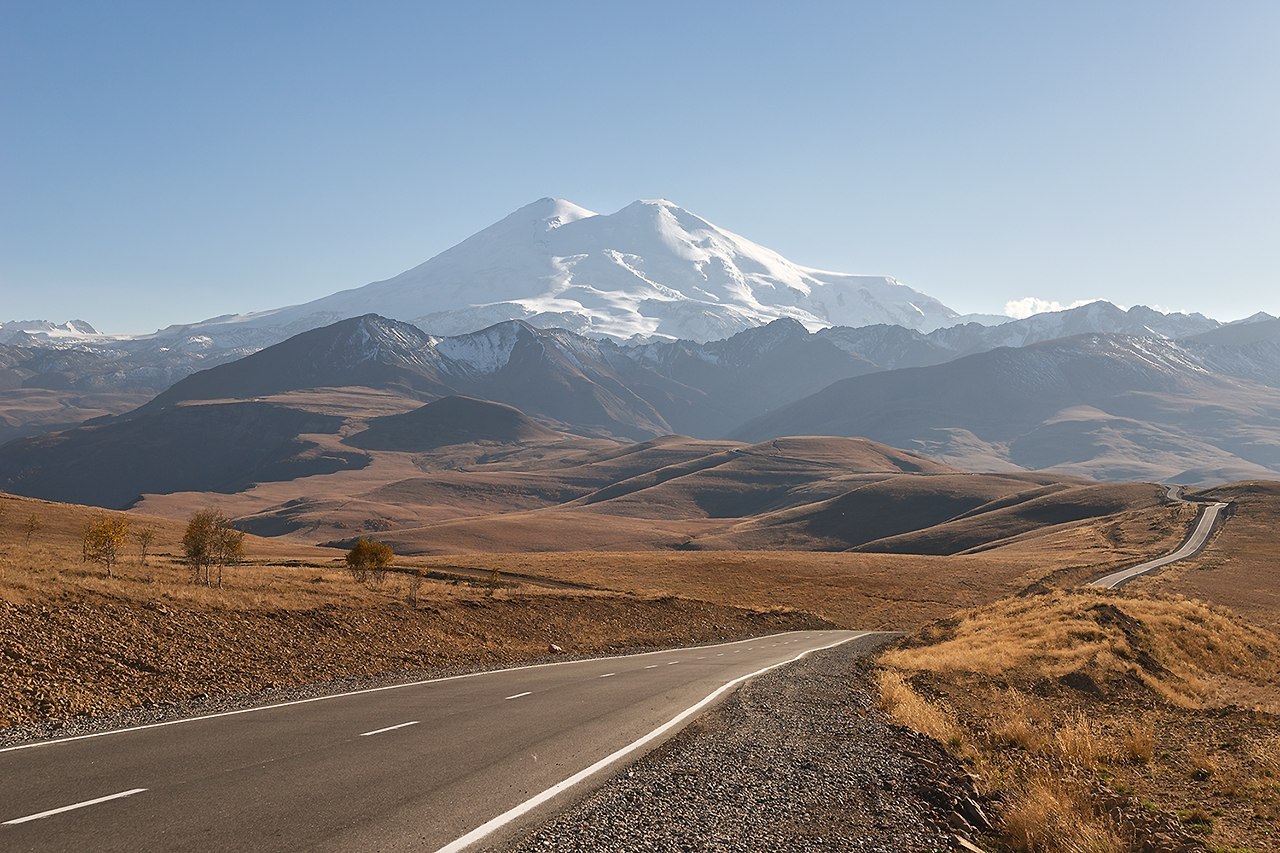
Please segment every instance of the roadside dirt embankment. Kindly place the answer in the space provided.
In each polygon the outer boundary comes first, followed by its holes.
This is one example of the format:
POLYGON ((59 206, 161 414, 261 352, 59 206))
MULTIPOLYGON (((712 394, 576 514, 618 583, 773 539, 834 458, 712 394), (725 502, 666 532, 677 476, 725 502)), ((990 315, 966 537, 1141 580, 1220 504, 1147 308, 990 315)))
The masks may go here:
POLYGON ((367 676, 428 673, 449 668, 500 666, 547 657, 552 642, 569 655, 591 655, 627 649, 677 646, 793 629, 829 627, 825 621, 801 614, 750 611, 675 598, 639 599, 600 595, 520 595, 501 592, 491 598, 480 595, 422 602, 388 602, 378 606, 328 606, 299 610, 215 609, 82 597, 73 601, 0 602, 0 727, 114 712, 134 707, 367 676))

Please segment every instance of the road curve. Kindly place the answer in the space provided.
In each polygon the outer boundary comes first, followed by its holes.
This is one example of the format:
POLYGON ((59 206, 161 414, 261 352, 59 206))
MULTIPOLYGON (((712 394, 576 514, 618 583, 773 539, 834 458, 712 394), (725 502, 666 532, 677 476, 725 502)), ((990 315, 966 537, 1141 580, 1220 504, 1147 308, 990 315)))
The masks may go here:
POLYGON ((872 632, 802 631, 718 645, 524 667, 413 683, 0 749, 0 848, 6 851, 297 850, 459 850, 482 839, 489 843, 548 812, 563 792, 654 745, 743 681, 820 649, 848 642, 872 632))
MULTIPOLYGON (((1216 502, 1204 506, 1190 535, 1181 547, 1168 555, 1125 569, 1107 575, 1091 582, 1088 586, 1109 589, 1115 589, 1137 577, 1168 565, 1197 555, 1205 546, 1223 511, 1229 504, 1216 502)), ((1169 500, 1181 500, 1181 487, 1171 486, 1168 493, 1169 500)))

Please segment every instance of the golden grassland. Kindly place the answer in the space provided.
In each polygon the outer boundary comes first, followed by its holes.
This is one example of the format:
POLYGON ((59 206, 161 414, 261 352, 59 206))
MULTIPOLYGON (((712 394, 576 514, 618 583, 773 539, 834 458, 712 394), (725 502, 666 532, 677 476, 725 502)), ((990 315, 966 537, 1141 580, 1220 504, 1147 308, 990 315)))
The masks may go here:
POLYGON ((796 627, 832 625, 872 628, 911 627, 1015 592, 1065 568, 1093 565, 1100 574, 1118 562, 1168 549, 1182 534, 1161 507, 1054 531, 1051 545, 1032 563, 1024 550, 1006 556, 999 548, 968 557, 917 557, 880 554, 777 552, 584 552, 426 557, 399 560, 385 583, 357 583, 343 568, 343 552, 280 539, 246 537, 247 563, 227 568, 222 589, 196 585, 179 559, 183 522, 125 512, 134 529, 149 525, 157 531, 152 555, 144 566, 132 541, 109 577, 100 565, 81 562, 80 533, 98 509, 0 496, 0 628, 0 680, 9 703, 0 713, 0 724, 116 710, 136 704, 379 673, 513 662, 545 655, 550 642, 578 654, 641 646, 675 645, 796 627), (519 574, 575 584, 582 588, 558 589, 521 581, 519 574), (494 568, 504 578, 496 591, 485 588, 494 568), (1125 548, 1116 546, 1115 525, 1127 530, 1125 548), (39 523, 27 542, 25 521, 34 515, 39 523))
POLYGON ((1280 639, 1223 608, 1180 597, 1063 590, 988 604, 935 624, 881 658, 881 703, 900 723, 936 738, 970 763, 984 790, 998 801, 1004 844, 1021 851, 1138 849, 1162 832, 1198 837, 1214 850, 1268 850, 1280 847, 1280 639))
POLYGON ((945 557, 849 552, 834 553, 791 551, 682 551, 503 553, 411 558, 404 563, 444 571, 460 568, 481 573, 489 570, 548 578, 643 596, 682 596, 752 608, 782 606, 813 613, 844 627, 867 629, 912 629, 961 609, 996 600, 1042 584, 1072 583, 1166 552, 1180 545, 1196 512, 1174 504, 1057 528, 1039 540, 1023 537, 976 554, 945 557))
POLYGON ((508 664, 547 656, 551 643, 571 654, 591 654, 640 647, 665 647, 802 628, 827 627, 829 623, 778 607, 745 609, 675 597, 637 597, 602 591, 555 589, 429 579, 421 569, 398 567, 382 581, 358 582, 343 569, 343 552, 247 537, 248 563, 227 568, 222 589, 195 584, 177 556, 183 524, 126 513, 134 527, 149 523, 157 529, 155 552, 144 566, 132 542, 108 578, 104 567, 80 560, 80 534, 85 521, 97 516, 96 510, 6 497, 0 527, 0 727, 85 714, 103 714, 145 704, 374 675, 508 664), (28 543, 25 522, 34 514, 39 519, 28 543))

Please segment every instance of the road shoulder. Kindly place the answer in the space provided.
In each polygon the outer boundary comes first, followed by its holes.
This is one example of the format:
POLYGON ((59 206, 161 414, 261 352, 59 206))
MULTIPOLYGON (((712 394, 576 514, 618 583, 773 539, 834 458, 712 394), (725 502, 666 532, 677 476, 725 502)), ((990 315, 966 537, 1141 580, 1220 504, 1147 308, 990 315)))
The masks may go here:
POLYGON ((891 639, 882 635, 863 638, 822 652, 753 680, 674 737, 553 819, 500 849, 575 851, 610 849, 761 851, 838 849, 942 851, 955 849, 954 805, 973 793, 963 769, 928 739, 891 725, 878 707, 866 657, 891 639))

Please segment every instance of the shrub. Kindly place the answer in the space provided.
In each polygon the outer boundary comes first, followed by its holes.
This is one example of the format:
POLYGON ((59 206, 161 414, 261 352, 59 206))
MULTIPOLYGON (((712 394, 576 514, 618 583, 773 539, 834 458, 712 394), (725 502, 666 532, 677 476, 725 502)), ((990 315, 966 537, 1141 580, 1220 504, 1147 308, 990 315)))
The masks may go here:
POLYGON ((374 583, 381 583, 385 578, 386 570, 394 558, 394 552, 390 545, 359 537, 346 556, 346 564, 353 577, 358 581, 363 581, 372 576, 374 583))

